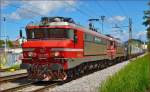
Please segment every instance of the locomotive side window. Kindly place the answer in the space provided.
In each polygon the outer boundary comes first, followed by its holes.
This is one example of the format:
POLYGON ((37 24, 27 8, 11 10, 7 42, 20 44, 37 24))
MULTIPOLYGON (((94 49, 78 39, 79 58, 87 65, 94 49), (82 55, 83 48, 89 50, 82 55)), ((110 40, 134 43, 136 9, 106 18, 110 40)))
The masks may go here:
POLYGON ((107 40, 106 39, 102 39, 102 42, 105 46, 107 44, 107 40))
POLYGON ((112 46, 113 45, 113 41, 110 41, 110 45, 112 46))
POLYGON ((74 38, 73 37, 74 43, 77 43, 78 39, 77 32, 75 29, 74 32, 73 36, 74 38))
POLYGON ((117 48, 117 43, 115 41, 114 46, 114 48, 117 48))
POLYGON ((107 40, 103 38, 95 37, 94 38, 94 42, 98 44, 102 44, 106 45, 107 44, 107 40))
POLYGON ((68 38, 69 38, 73 40, 74 40, 74 30, 73 29, 69 29, 68 32, 68 36, 67 34, 68 38))
POLYGON ((118 47, 122 47, 124 45, 120 43, 117 44, 118 47))
POLYGON ((99 44, 102 43, 102 39, 101 38, 95 37, 94 40, 94 42, 99 44))
POLYGON ((92 42, 98 44, 102 44, 106 45, 107 44, 107 40, 103 38, 98 37, 90 35, 90 34, 85 33, 84 37, 84 41, 88 42, 92 42))
POLYGON ((31 35, 33 36, 30 37, 35 38, 35 36, 33 35, 35 35, 33 31, 31 31, 31 35))
POLYGON ((94 38, 92 35, 88 34, 85 33, 84 38, 85 41, 93 42, 93 38, 94 38))
POLYGON ((29 29, 28 31, 26 31, 27 38, 30 39, 34 38, 34 32, 30 31, 29 29))

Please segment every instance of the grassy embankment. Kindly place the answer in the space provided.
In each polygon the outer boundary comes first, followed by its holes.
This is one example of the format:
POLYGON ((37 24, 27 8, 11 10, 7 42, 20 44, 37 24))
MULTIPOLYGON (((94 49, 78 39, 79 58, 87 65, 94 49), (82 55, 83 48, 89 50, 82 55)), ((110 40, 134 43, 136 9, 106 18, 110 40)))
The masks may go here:
POLYGON ((114 75, 107 79, 102 85, 99 89, 100 92, 148 92, 150 91, 150 53, 149 55, 145 55, 144 57, 136 59, 136 60, 130 63, 114 75), (149 88, 149 91, 148 90, 149 88))

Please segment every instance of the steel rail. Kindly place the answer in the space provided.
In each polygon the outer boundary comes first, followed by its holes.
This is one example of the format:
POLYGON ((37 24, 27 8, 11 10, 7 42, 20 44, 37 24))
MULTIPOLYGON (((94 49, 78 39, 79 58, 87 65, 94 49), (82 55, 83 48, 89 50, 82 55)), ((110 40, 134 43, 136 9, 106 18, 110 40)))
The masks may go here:
POLYGON ((38 89, 31 91, 32 92, 42 92, 49 89, 49 88, 53 88, 57 86, 59 84, 57 83, 52 83, 54 84, 50 84, 38 89))
POLYGON ((15 87, 3 90, 0 91, 3 92, 17 92, 15 91, 20 90, 26 87, 33 85, 33 84, 37 82, 31 82, 29 83, 28 83, 15 87))
MULTIPOLYGON (((35 86, 35 89, 36 87, 35 84, 39 82, 32 82, 30 83, 24 84, 19 86, 7 89, 3 90, 0 91, 3 92, 17 92, 17 91, 21 92, 26 91, 22 89, 30 87, 33 86, 35 86)), ((29 91, 31 92, 40 92, 47 89, 56 87, 57 85, 57 83, 51 83, 53 84, 49 84, 41 88, 40 88, 34 90, 29 91)), ((37 87, 39 87, 38 84, 37 87)))
POLYGON ((18 74, 6 76, 0 77, 0 83, 2 83, 6 81, 10 81, 18 78, 26 77, 27 75, 27 73, 20 73, 22 74, 18 74))

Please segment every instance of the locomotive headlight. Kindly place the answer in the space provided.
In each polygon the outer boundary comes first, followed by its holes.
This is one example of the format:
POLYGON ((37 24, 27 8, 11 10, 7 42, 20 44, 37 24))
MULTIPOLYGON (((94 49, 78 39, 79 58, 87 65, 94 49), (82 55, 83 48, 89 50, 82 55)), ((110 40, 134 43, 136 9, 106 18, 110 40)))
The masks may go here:
POLYGON ((32 52, 28 52, 28 56, 31 57, 36 57, 36 53, 32 52))
POLYGON ((55 51, 57 52, 52 52, 51 55, 53 57, 58 57, 60 54, 60 52, 59 52, 55 51))
POLYGON ((55 52, 54 55, 55 56, 59 56, 61 54, 59 52, 55 52))
POLYGON ((31 57, 33 56, 33 52, 28 52, 28 56, 31 57))

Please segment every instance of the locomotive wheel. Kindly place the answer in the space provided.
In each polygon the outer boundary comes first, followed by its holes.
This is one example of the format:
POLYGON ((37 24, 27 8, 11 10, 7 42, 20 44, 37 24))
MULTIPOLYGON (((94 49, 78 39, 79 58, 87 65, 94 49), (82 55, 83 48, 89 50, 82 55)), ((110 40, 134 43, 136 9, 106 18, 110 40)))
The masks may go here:
POLYGON ((112 61, 114 60, 109 60, 108 62, 108 66, 111 66, 112 65, 112 61))
POLYGON ((73 77, 73 70, 71 69, 67 71, 67 77, 68 79, 72 79, 73 77))
POLYGON ((73 69, 73 79, 76 79, 78 77, 77 74, 77 67, 73 69))
POLYGON ((98 69, 102 69, 102 61, 98 61, 98 69))
POLYGON ((87 73, 88 71, 88 64, 86 62, 84 65, 84 73, 87 73))
POLYGON ((76 73, 77 77, 80 77, 81 76, 82 66, 81 65, 76 68, 76 73))
POLYGON ((98 69, 101 69, 101 60, 98 64, 98 69))
POLYGON ((93 70, 96 70, 96 62, 94 62, 93 65, 93 70))
POLYGON ((102 68, 106 68, 104 67, 108 66, 107 61, 105 59, 102 64, 102 68))
POLYGON ((81 77, 84 73, 84 64, 80 65, 80 75, 81 77))

